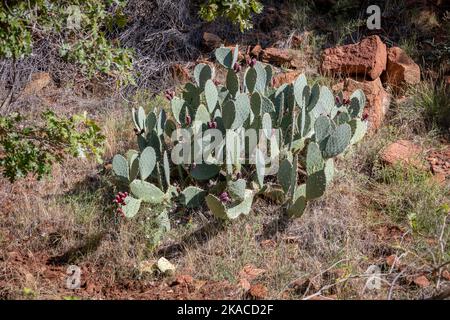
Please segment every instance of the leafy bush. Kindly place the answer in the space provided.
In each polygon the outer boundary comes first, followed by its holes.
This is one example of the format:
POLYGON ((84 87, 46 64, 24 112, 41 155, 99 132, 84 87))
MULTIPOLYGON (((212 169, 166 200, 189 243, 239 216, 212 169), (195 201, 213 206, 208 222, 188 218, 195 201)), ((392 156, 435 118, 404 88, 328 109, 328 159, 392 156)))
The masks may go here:
POLYGON ((144 203, 148 207, 165 205, 166 210, 158 219, 168 222, 167 212, 177 203, 188 209, 203 206, 205 202, 215 217, 226 220, 249 214, 255 196, 266 197, 280 203, 290 217, 301 217, 308 202, 323 195, 334 174, 334 158, 345 151, 349 146, 363 138, 368 125, 361 118, 366 98, 361 90, 355 91, 348 100, 341 95, 335 97, 327 87, 316 84, 310 88, 303 74, 292 84, 285 84, 276 89, 272 87, 272 68, 254 60, 248 62, 249 67, 242 73, 238 58, 238 49, 233 50, 223 47, 216 50, 216 57, 219 63, 228 70, 225 83, 221 85, 214 80, 214 70, 207 64, 198 64, 194 71, 195 83, 186 83, 180 98, 173 92, 166 92, 166 96, 171 102, 171 112, 167 113, 162 109, 146 113, 142 107, 131 112, 139 150, 129 150, 125 156, 117 155, 113 158, 113 169, 121 187, 126 183, 131 195, 122 193, 117 198, 118 211, 127 218, 135 217, 144 203), (255 133, 255 143, 244 149, 236 147, 239 141, 246 141, 242 129, 255 133), (216 148, 210 148, 211 141, 217 142, 216 148), (217 160, 226 155, 225 164, 217 160), (270 152, 270 160, 265 157, 270 152))
POLYGON ((219 17, 225 17, 234 23, 239 25, 241 32, 248 29, 252 28, 251 17, 252 13, 261 13, 263 8, 260 2, 255 0, 209 0, 202 5, 199 14, 205 20, 210 22, 213 21, 219 17))
POLYGON ((52 111, 45 111, 41 116, 43 121, 42 125, 31 125, 19 114, 0 116, 0 168, 2 172, 11 182, 30 173, 36 174, 38 178, 49 173, 54 162, 60 162, 68 155, 75 156, 93 156, 100 162, 104 138, 95 122, 83 115, 77 115, 68 119, 56 116, 52 111))
POLYGON ((127 22, 121 11, 127 2, 123 0, 88 0, 84 1, 74 0, 55 1, 34 0, 30 1, 0 2, 0 57, 10 58, 18 60, 31 53, 35 39, 52 38, 52 43, 63 58, 71 62, 81 65, 81 70, 84 75, 89 77, 105 75, 117 80, 118 84, 124 84, 133 83, 132 70, 132 56, 130 50, 121 48, 118 44, 107 39, 105 32, 112 25, 122 26, 127 22))

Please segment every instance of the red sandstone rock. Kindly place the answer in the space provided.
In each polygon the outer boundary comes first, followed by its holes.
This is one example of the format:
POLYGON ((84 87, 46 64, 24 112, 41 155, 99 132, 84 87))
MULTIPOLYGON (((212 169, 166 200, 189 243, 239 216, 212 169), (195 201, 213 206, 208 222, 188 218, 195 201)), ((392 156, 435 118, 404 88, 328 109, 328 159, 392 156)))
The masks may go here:
POLYGON ((389 165, 393 165, 398 163, 403 164, 410 164, 420 166, 420 160, 419 158, 422 152, 421 147, 408 140, 398 140, 385 148, 381 153, 380 157, 383 162, 389 165))
POLYGON ((401 48, 397 47, 393 47, 388 49, 387 64, 386 71, 383 76, 383 80, 384 80, 393 87, 396 88, 407 85, 412 85, 416 84, 420 82, 420 68, 401 48))
POLYGON ((353 91, 360 89, 365 93, 367 102, 364 111, 364 115, 366 115, 369 122, 369 127, 370 131, 377 130, 381 126, 391 101, 391 95, 385 91, 379 78, 373 81, 367 80, 363 80, 359 81, 352 78, 347 78, 343 84, 338 84, 333 88, 342 87, 344 92, 344 95, 347 99, 353 91))
POLYGON ((366 75, 373 80, 377 79, 386 68, 387 55, 386 46, 377 35, 373 35, 364 39, 359 43, 331 48, 324 50, 322 58, 322 72, 330 74, 353 74, 366 75))

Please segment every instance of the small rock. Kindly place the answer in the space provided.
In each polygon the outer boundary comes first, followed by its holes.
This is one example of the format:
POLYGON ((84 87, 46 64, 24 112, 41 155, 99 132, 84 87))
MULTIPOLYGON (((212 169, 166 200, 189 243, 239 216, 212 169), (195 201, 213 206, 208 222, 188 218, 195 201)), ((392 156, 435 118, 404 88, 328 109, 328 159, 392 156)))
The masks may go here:
POLYGON ((23 91, 24 96, 25 95, 30 95, 39 93, 39 92, 50 84, 52 80, 50 74, 46 72, 38 72, 31 75, 31 81, 26 85, 23 91))
POLYGON ((264 269, 257 268, 253 265, 250 264, 245 266, 244 267, 240 272, 239 274, 241 278, 246 278, 244 279, 252 280, 256 278, 260 275, 266 272, 266 270, 264 269))
POLYGON ((426 287, 430 286, 430 282, 429 281, 423 274, 422 276, 416 277, 413 281, 416 285, 422 288, 426 288, 426 287))
POLYGON ((176 268, 172 263, 165 258, 163 257, 162 257, 158 260, 157 265, 157 267, 161 272, 162 273, 166 275, 169 275, 174 273, 176 268))
POLYGON ((255 284, 251 286, 249 291, 249 295, 255 299, 264 299, 266 298, 268 294, 268 290, 264 285, 260 284, 255 284))
POLYGON ((401 264, 398 258, 395 254, 394 254, 387 257, 386 258, 386 264, 390 267, 392 267, 398 269, 402 269, 401 266, 401 264))
POLYGON ((238 286, 240 287, 246 292, 250 290, 251 286, 250 282, 247 279, 243 278, 239 280, 239 282, 238 286))
POLYGON ((211 33, 205 32, 204 31, 203 38, 203 42, 206 48, 210 49, 208 50, 213 50, 220 47, 223 43, 222 39, 216 35, 211 33))
POLYGON ((408 140, 399 140, 391 144, 382 150, 380 157, 383 162, 389 165, 393 165, 397 163, 404 164, 410 164, 416 166, 420 168, 421 163, 419 158, 422 152, 421 147, 408 140))
POLYGON ((254 46, 250 52, 250 55, 253 57, 258 58, 263 50, 261 46, 261 45, 258 44, 254 46))
POLYGON ((409 85, 414 85, 420 82, 420 68, 401 48, 397 47, 393 47, 388 49, 386 72, 383 75, 382 79, 390 85, 395 89, 399 89, 409 85))
POLYGON ((386 46, 377 35, 373 35, 364 39, 359 43, 331 48, 324 50, 322 57, 322 72, 334 75, 345 74, 353 75, 357 74, 362 75, 367 75, 373 80, 377 79, 386 68, 387 55, 386 46))
POLYGON ((284 73, 280 73, 274 76, 273 79, 273 87, 277 88, 283 84, 289 84, 295 81, 300 74, 302 72, 298 71, 291 71, 284 73))

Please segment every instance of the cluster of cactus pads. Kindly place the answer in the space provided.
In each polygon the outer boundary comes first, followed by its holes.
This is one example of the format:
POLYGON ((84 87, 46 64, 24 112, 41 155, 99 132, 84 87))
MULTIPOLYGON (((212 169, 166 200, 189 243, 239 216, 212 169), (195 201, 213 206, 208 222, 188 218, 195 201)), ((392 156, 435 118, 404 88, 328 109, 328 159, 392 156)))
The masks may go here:
POLYGON ((171 104, 171 112, 155 110, 146 115, 144 109, 133 110, 132 114, 139 151, 129 150, 126 156, 116 155, 113 160, 113 170, 120 180, 129 184, 130 195, 125 198, 122 207, 124 215, 131 218, 137 214, 142 203, 172 205, 179 203, 185 208, 194 208, 206 205, 218 219, 235 219, 250 212, 254 198, 260 196, 272 199, 281 205, 291 217, 298 217, 302 215, 309 201, 323 195, 334 176, 334 158, 345 151, 348 147, 362 139, 367 129, 367 123, 361 119, 366 98, 361 90, 357 90, 346 100, 340 93, 336 98, 327 87, 316 84, 309 86, 305 76, 301 74, 293 84, 284 84, 276 89, 272 87, 272 67, 253 60, 248 63, 247 69, 242 71, 238 59, 238 48, 233 49, 222 47, 215 52, 218 63, 227 69, 225 83, 221 84, 214 80, 214 70, 209 64, 200 64, 195 67, 194 73, 195 83, 187 83, 183 89, 181 96, 165 93, 171 104), (256 162, 237 161, 224 163, 175 164, 169 159, 170 151, 178 141, 171 141, 172 133, 182 128, 189 129, 192 134, 214 128, 220 130, 225 138, 227 131, 241 128, 261 130, 269 139, 277 130, 277 143, 270 141, 271 156, 275 155, 279 165, 275 174, 267 171, 266 165, 259 155, 262 150, 255 150, 256 162))

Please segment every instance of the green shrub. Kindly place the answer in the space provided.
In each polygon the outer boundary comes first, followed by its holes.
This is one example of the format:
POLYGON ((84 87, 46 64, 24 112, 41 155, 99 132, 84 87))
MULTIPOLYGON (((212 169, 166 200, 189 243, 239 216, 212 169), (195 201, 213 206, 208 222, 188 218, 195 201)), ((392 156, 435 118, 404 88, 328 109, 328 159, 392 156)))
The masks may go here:
POLYGON ((261 13, 263 8, 260 2, 255 0, 209 0, 202 5, 199 14, 205 20, 210 22, 213 21, 219 17, 225 17, 232 22, 239 25, 241 32, 252 28, 251 17, 253 13, 261 13))
POLYGON ((36 174, 38 179, 49 173, 54 162, 60 162, 67 156, 93 156, 100 162, 104 138, 95 122, 83 115, 77 115, 67 119, 57 116, 51 111, 45 111, 41 116, 43 121, 42 125, 30 124, 19 114, 0 116, 0 172, 12 182, 30 173, 36 174))
POLYGON ((121 48, 117 42, 110 41, 105 34, 108 28, 114 25, 122 26, 127 22, 121 11, 127 2, 123 0, 73 0, 53 1, 35 0, 29 1, 0 2, 0 57, 10 58, 18 60, 31 53, 35 39, 48 38, 52 46, 55 46, 61 57, 70 62, 81 65, 81 73, 90 78, 95 77, 107 76, 117 80, 118 85, 133 83, 132 70, 132 56, 130 50, 121 48))

